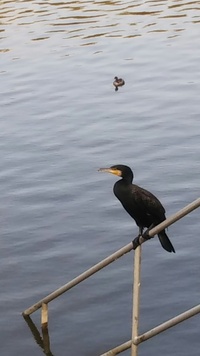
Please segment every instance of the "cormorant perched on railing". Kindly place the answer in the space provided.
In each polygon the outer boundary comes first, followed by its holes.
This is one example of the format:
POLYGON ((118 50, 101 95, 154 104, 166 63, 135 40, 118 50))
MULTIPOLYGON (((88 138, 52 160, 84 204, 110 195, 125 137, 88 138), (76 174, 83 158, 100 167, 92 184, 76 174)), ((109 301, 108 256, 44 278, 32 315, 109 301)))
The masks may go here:
MULTIPOLYGON (((128 166, 122 165, 115 165, 109 168, 100 168, 99 171, 112 173, 123 178, 114 184, 113 190, 115 195, 119 200, 124 208, 130 215, 135 221, 139 228, 139 235, 142 235, 145 227, 150 228, 150 229, 157 225, 166 219, 165 214, 165 210, 161 203, 153 194, 146 190, 132 183, 134 176, 132 170, 128 166)), ((171 252, 175 252, 174 248, 167 235, 164 229, 158 233, 158 237, 162 246, 166 251, 171 252)), ((145 233, 143 234, 144 238, 145 238, 145 233)))

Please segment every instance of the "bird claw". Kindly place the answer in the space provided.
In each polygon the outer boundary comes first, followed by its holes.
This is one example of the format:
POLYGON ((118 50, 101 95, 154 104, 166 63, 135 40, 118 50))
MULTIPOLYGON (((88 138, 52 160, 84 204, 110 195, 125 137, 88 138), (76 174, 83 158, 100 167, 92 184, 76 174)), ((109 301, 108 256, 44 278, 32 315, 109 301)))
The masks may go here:
POLYGON ((148 227, 144 233, 142 233, 142 229, 139 234, 132 242, 133 246, 133 250, 135 250, 140 244, 141 246, 142 241, 140 240, 140 236, 141 237, 146 241, 152 238, 153 237, 149 236, 149 232, 154 226, 154 224, 152 224, 149 228, 148 227))
POLYGON ((149 240, 151 237, 149 235, 149 229, 148 229, 142 234, 142 238, 145 240, 149 240))
POLYGON ((144 240, 148 240, 152 238, 153 237, 149 236, 149 232, 154 226, 154 224, 150 224, 152 225, 148 228, 146 230, 142 235, 142 236, 144 240))
POLYGON ((140 244, 140 237, 143 236, 139 234, 132 242, 133 246, 133 250, 135 250, 140 244))

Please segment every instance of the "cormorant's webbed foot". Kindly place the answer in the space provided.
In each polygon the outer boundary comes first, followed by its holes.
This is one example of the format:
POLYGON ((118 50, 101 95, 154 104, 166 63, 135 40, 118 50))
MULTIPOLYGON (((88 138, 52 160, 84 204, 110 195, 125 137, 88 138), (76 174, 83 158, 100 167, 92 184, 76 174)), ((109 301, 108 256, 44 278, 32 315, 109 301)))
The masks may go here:
POLYGON ((132 242, 133 246, 133 250, 135 250, 140 244, 140 235, 141 237, 140 233, 132 242))
POLYGON ((146 230, 143 234, 143 228, 142 230, 140 227, 139 234, 132 242, 133 246, 133 250, 134 250, 143 242, 145 241, 141 241, 140 238, 143 238, 143 240, 148 240, 152 238, 153 237, 149 236, 149 232, 154 226, 154 224, 153 224, 147 229, 146 230))
POLYGON ((149 229, 148 229, 142 234, 142 238, 145 240, 149 240, 151 237, 149 235, 149 229))
POLYGON ((142 236, 144 240, 148 240, 152 238, 153 237, 149 236, 149 232, 154 226, 154 224, 151 224, 149 228, 145 230, 145 231, 142 235, 142 236))

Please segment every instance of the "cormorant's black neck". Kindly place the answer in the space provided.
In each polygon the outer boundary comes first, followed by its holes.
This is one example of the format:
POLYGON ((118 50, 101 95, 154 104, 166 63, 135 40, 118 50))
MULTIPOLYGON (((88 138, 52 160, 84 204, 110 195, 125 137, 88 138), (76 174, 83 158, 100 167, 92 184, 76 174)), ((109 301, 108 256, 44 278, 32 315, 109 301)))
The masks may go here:
POLYGON ((124 177, 122 174, 122 181, 127 184, 132 184, 133 178, 133 174, 131 170, 129 173, 124 175, 124 177))

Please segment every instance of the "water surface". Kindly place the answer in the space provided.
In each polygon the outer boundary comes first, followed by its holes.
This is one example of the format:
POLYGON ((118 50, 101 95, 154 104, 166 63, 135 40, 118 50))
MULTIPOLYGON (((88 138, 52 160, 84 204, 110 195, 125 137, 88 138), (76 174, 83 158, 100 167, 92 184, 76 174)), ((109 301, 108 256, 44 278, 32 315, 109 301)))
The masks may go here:
MULTIPOLYGON (((163 203, 169 216, 199 197, 200 154, 199 139, 200 134, 199 107, 200 78, 199 63, 200 52, 199 39, 200 6, 198 1, 81 1, 3 1, 0 8, 1 104, 0 139, 1 155, 0 183, 1 197, 0 207, 1 237, 0 261, 1 287, 0 309, 1 313, 0 354, 7 356, 26 354, 33 356, 42 355, 43 351, 36 343, 21 315, 23 310, 132 240, 137 234, 135 223, 124 211, 112 193, 115 177, 97 172, 99 167, 120 163, 127 164, 133 168, 136 182, 155 193, 163 203), (122 76, 127 84, 116 93, 112 84, 114 75, 122 76)), ((133 253, 125 256, 58 299, 49 305, 49 330, 52 354, 58 356, 67 355, 96 356, 131 338, 132 269, 133 253)), ((147 330, 199 303, 199 231, 197 210, 168 229, 168 233, 176 249, 176 255, 166 254, 156 239, 145 244, 143 249, 140 333, 147 330)), ((199 351, 198 316, 141 345, 140 355, 157 355, 196 356, 199 351)), ((35 313, 32 320, 40 327, 40 314, 35 313)))

